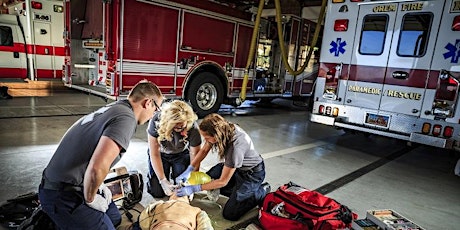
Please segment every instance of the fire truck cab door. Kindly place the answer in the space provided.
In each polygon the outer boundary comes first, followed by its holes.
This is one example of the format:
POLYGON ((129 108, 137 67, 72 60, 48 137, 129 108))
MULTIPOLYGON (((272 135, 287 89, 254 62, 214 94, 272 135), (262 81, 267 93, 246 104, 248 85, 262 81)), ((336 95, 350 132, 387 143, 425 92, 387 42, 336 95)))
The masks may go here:
POLYGON ((27 70, 26 57, 23 39, 18 26, 14 25, 0 23, 0 61, 0 77, 15 78, 26 78, 27 70))
POLYGON ((415 2, 366 4, 360 5, 357 29, 361 30, 356 33, 354 48, 354 55, 352 59, 352 69, 355 65, 355 71, 351 70, 349 83, 345 101, 357 106, 368 105, 364 107, 381 111, 395 112, 416 116, 420 115, 427 80, 432 59, 432 53, 436 40, 436 35, 443 8, 442 1, 419 1, 415 2))

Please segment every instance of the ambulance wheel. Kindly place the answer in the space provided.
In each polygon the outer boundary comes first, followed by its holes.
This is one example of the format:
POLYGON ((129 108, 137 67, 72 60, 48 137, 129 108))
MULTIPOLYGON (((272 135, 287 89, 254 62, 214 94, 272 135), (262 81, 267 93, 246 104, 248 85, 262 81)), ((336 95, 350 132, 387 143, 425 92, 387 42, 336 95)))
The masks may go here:
POLYGON ((307 111, 309 112, 313 112, 314 100, 314 94, 313 94, 306 99, 307 105, 307 111))
POLYGON ((186 99, 191 103, 197 115, 201 118, 211 113, 214 113, 218 111, 223 101, 224 93, 223 87, 217 76, 209 72, 202 72, 196 76, 193 80, 188 90, 186 99))

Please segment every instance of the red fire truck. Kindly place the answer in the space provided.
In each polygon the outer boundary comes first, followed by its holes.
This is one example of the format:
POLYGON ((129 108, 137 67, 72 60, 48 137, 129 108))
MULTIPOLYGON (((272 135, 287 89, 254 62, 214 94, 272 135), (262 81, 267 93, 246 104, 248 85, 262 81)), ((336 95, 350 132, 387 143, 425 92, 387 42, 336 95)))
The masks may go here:
MULTIPOLYGON (((66 0, 64 4, 65 10, 65 34, 66 54, 63 77, 63 81, 67 86, 90 92, 107 98, 116 99, 124 96, 139 80, 146 79, 156 83, 167 97, 182 97, 190 102, 199 116, 218 111, 222 103, 237 104, 241 89, 253 31, 253 14, 207 0, 174 0, 170 1, 160 0, 120 0, 88 1, 66 0)), ((307 96, 312 92, 312 74, 296 77, 289 76, 282 68, 280 59, 272 59, 272 67, 276 66, 276 74, 267 77, 265 84, 254 84, 256 76, 254 65, 249 74, 250 78, 247 87, 247 98, 264 98, 307 96)), ((287 35, 285 41, 290 47, 290 58, 298 53, 301 57, 300 49, 294 48, 299 44, 306 46, 307 41, 298 38, 306 35, 301 33, 304 28, 311 25, 300 18, 292 17, 284 24, 287 35)), ((259 56, 271 57, 278 54, 265 49, 259 56)), ((273 43, 266 36, 261 49, 273 43)), ((260 58, 262 64, 268 63, 260 58)), ((269 23, 264 23, 265 28, 269 23)))
POLYGON ((18 78, 34 80, 40 80, 56 78, 61 78, 62 74, 62 66, 64 62, 64 42, 62 37, 63 31, 63 1, 41 0, 39 1, 10 1, 10 5, 5 3, 5 8, 0 7, 0 81, 5 78, 18 78))
POLYGON ((440 0, 420 1, 402 0, 382 1, 360 0, 329 0, 327 9, 320 60, 320 68, 314 95, 314 105, 310 121, 342 128, 386 136, 442 148, 459 150, 460 145, 460 128, 459 89, 460 67, 459 63, 460 51, 460 0, 440 0))

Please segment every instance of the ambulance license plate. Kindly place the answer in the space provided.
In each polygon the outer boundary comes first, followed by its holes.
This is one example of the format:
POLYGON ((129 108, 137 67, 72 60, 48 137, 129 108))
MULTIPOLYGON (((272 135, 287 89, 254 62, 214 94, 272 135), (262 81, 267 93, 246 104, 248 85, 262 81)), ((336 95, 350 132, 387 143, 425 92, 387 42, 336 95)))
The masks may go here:
POLYGON ((379 115, 370 113, 366 113, 365 123, 373 126, 377 126, 387 128, 389 127, 390 119, 390 117, 385 115, 379 115))

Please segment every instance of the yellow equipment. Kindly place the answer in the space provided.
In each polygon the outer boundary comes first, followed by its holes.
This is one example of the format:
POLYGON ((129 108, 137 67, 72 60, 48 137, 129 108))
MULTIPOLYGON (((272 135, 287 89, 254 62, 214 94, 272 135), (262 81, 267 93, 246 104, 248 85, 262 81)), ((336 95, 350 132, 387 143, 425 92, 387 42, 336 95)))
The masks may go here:
POLYGON ((190 177, 188 180, 188 184, 193 185, 203 184, 207 183, 211 181, 211 177, 205 173, 204 172, 196 171, 192 171, 190 177))

